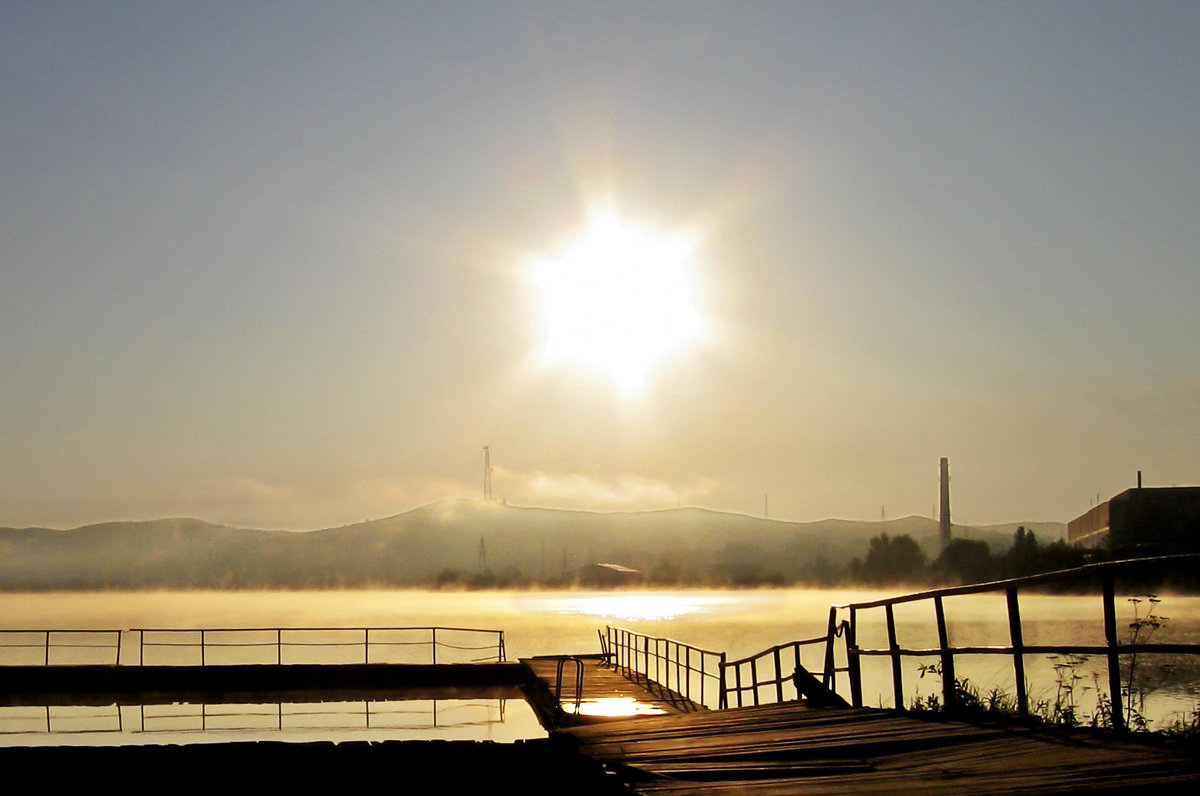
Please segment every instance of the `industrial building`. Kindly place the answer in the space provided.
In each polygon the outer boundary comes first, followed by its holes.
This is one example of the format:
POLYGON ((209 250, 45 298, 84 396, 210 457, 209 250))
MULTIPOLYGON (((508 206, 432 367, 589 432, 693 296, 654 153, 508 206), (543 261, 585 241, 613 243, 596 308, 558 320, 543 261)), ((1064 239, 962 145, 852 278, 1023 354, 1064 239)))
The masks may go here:
POLYGON ((1200 486, 1144 488, 1140 486, 1125 491, 1098 505, 1068 523, 1067 542, 1074 546, 1140 555, 1161 555, 1200 551, 1200 486))

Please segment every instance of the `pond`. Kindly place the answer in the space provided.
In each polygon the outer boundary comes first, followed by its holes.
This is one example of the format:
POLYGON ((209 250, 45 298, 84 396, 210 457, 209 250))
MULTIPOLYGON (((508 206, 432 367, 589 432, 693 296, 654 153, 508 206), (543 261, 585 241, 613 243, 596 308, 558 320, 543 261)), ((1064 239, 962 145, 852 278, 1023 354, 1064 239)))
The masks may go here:
MULTIPOLYGON (((628 591, 303 591, 287 592, 203 591, 0 594, 0 608, 8 629, 448 626, 503 629, 508 659, 544 654, 599 652, 597 632, 612 624, 650 635, 670 637, 698 647, 726 652, 733 660, 790 640, 824 635, 830 605, 873 600, 902 592, 848 589, 682 590, 628 591)), ((1025 643, 1101 645, 1105 642, 1099 596, 1021 595, 1025 643)), ((1200 696, 1200 673, 1190 658, 1138 656, 1133 692, 1143 698, 1138 707, 1157 726, 1194 715, 1200 696)), ((1077 660, 1030 655, 1025 660, 1030 702, 1053 705, 1069 698, 1079 714, 1088 716, 1107 693, 1103 659, 1098 656, 1077 660)), ((999 646, 1009 643, 1003 594, 950 597, 946 602, 951 644, 999 646)), ((1157 629, 1145 630, 1157 642, 1200 643, 1200 597, 1167 594, 1153 607, 1165 620, 1157 629)), ((1012 660, 1009 656, 979 655, 957 661, 956 673, 985 695, 992 689, 1010 695, 1015 693, 1012 660)), ((914 602, 895 609, 900 647, 917 648, 937 646, 932 605, 914 602)), ((864 664, 864 703, 889 708, 893 701, 888 660, 879 657, 864 664)), ((936 659, 905 661, 905 702, 940 693, 940 680, 933 674, 920 675, 919 663, 936 663, 936 659)), ((859 643, 863 646, 887 646, 882 609, 860 616, 859 643)), ((1134 595, 1119 595, 1118 610, 1123 642, 1134 632, 1129 626, 1151 606, 1134 595)), ((803 663, 815 671, 821 663, 819 650, 803 663)), ((518 699, 502 707, 507 717, 518 699)))

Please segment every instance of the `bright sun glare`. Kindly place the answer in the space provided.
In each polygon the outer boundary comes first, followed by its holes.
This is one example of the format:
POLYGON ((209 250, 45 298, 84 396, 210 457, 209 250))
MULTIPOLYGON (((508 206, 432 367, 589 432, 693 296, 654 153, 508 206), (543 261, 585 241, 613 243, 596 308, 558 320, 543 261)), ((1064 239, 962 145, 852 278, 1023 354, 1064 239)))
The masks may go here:
POLYGON ((585 234, 558 257, 539 264, 533 275, 542 297, 546 327, 545 357, 552 362, 570 360, 606 374, 625 393, 642 387, 651 368, 671 352, 702 334, 702 319, 694 306, 687 264, 693 246, 686 238, 659 236, 626 226, 610 215, 595 220, 585 234))

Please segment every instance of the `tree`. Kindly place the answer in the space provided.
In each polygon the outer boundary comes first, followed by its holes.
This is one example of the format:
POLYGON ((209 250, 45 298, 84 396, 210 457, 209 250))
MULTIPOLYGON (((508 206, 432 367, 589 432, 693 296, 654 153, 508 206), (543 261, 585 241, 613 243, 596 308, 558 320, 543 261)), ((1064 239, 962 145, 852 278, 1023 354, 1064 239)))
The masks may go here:
POLYGON ((861 566, 861 578, 868 583, 879 584, 893 584, 921 580, 926 566, 926 557, 917 542, 910 535, 903 535, 891 538, 885 533, 870 539, 868 552, 861 566))
POLYGON ((990 553, 987 543, 983 541, 957 538, 950 540, 932 566, 935 575, 940 582, 977 583, 996 579, 996 565, 990 553))

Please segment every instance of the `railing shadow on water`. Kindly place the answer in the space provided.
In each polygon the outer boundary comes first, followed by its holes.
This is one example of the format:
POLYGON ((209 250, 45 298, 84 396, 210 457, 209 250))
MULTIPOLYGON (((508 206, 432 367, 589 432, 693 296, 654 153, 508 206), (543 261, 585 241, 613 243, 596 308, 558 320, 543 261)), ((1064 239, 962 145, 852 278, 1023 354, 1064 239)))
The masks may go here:
POLYGON ((47 735, 59 736, 166 733, 261 732, 285 733, 291 731, 366 731, 391 732, 464 729, 504 724, 507 698, 394 700, 368 700, 310 703, 267 702, 250 704, 234 703, 187 703, 91 706, 0 706, 0 737, 47 735))
POLYGON ((424 626, 420 627, 370 627, 212 628, 190 629, 155 628, 67 630, 0 630, 0 665, 50 666, 89 665, 188 665, 197 666, 264 664, 347 664, 402 663, 421 664, 501 662, 506 659, 504 631, 470 628, 424 626))
POLYGON ((830 606, 826 636, 790 642, 734 662, 721 662, 722 703, 757 704, 807 698, 816 702, 832 693, 839 703, 844 695, 855 708, 864 705, 863 659, 886 658, 894 708, 905 710, 905 659, 926 659, 934 662, 919 669, 941 675, 940 706, 950 714, 963 711, 971 694, 963 688, 964 681, 956 676, 956 659, 965 656, 1005 656, 1011 659, 1014 711, 1020 717, 1029 718, 1031 709, 1024 659, 1030 655, 1099 656, 1105 663, 1108 693, 1101 724, 1121 732, 1129 729, 1131 677, 1122 682, 1122 657, 1129 661, 1140 655, 1164 654, 1200 657, 1200 644, 1152 643, 1136 636, 1123 643, 1119 637, 1116 606, 1116 583, 1124 577, 1143 583, 1146 577, 1174 571, 1186 572, 1200 562, 1200 553, 1109 562, 1012 579, 922 591, 879 600, 830 606), (1067 589, 1077 595, 1081 589, 1100 595, 1104 645, 1025 643, 1019 597, 1024 593, 1067 589), (950 640, 945 601, 952 596, 990 594, 1004 595, 1008 632, 1007 644, 954 646, 950 640), (932 603, 937 646, 916 648, 900 647, 897 635, 895 606, 911 603, 932 603), (864 615, 882 610, 886 647, 865 647, 858 642, 864 631, 864 615), (822 648, 820 667, 812 672, 801 661, 802 648, 822 648))

